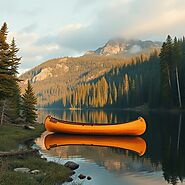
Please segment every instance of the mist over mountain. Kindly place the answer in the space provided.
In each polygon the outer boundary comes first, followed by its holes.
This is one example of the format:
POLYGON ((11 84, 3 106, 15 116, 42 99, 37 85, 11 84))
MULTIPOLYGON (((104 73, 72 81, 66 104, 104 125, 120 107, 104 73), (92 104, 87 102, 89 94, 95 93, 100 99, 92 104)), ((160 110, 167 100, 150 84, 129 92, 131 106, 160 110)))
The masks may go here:
POLYGON ((129 39, 131 40, 125 39, 119 39, 121 38, 117 39, 109 40, 103 47, 99 47, 97 50, 93 51, 88 51, 84 54, 87 55, 98 55, 109 56, 111 55, 123 57, 129 56, 142 53, 148 53, 152 51, 150 50, 156 49, 160 49, 160 48, 162 44, 161 42, 154 42, 149 40, 147 41, 137 40, 129 39))

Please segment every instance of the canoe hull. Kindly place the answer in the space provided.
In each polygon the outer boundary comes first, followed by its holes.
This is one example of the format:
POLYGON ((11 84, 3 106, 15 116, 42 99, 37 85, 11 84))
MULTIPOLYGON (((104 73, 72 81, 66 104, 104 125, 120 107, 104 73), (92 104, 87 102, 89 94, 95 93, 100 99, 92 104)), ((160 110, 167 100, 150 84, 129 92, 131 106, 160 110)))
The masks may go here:
POLYGON ((112 124, 89 124, 77 123, 61 121, 51 117, 52 116, 47 116, 45 120, 45 127, 48 131, 57 133, 76 134, 80 134, 85 135, 83 134, 90 135, 131 135, 136 136, 141 135, 145 132, 146 128, 146 124, 145 120, 141 117, 137 120, 126 123, 112 124))

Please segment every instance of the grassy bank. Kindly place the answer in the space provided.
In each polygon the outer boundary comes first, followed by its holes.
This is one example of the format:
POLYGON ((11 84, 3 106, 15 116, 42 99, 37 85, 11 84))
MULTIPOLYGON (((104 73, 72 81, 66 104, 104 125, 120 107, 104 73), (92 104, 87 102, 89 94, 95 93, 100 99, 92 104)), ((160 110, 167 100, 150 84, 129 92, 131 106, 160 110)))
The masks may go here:
POLYGON ((35 126, 35 130, 27 130, 22 127, 19 127, 13 124, 6 124, 1 126, 0 127, 0 151, 7 151, 14 150, 18 150, 22 143, 23 145, 26 140, 28 140, 33 139, 39 136, 44 130, 44 126, 41 124, 36 124, 35 126))
MULTIPOLYGON (((52 162, 48 162, 43 159, 42 160, 38 154, 31 154, 24 156, 16 156, 12 157, 0 158, 0 185, 36 185, 40 184, 47 185, 52 185, 59 184, 65 181, 69 176, 70 170, 61 165, 52 162), (41 171, 37 174, 24 173, 18 172, 14 172, 14 168, 25 167, 31 170, 37 170, 41 171)), ((24 143, 28 140, 33 139, 40 135, 44 129, 42 125, 37 124, 35 130, 27 130, 21 127, 18 127, 14 125, 4 125, 0 126, 0 151, 16 151, 20 149, 24 143)))

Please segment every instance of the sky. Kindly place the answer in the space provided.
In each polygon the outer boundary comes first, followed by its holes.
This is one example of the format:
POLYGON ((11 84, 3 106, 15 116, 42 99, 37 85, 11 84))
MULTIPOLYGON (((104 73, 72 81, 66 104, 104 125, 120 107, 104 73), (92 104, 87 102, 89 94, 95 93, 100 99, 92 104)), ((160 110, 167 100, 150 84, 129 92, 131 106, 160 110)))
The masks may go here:
POLYGON ((185 0, 51 0, 32 0, 28 1, 24 0, 18 0, 14 1, 10 0, 0 0, 0 24, 7 22, 9 30, 9 42, 14 36, 17 44, 20 49, 19 54, 22 58, 19 71, 22 72, 40 64, 49 59, 68 56, 81 56, 85 51, 94 50, 103 45, 109 40, 114 38, 137 39, 159 41, 164 41, 167 35, 182 37, 185 33, 185 0))

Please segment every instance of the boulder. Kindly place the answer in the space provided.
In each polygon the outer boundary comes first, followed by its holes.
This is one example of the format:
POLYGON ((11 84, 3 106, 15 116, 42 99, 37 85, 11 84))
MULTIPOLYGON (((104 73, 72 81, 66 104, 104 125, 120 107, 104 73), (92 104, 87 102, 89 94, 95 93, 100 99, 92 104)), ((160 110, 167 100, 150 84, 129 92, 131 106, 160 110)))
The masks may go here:
POLYGON ((28 173, 31 171, 29 170, 31 169, 22 167, 20 168, 15 168, 14 170, 15 172, 28 173))
POLYGON ((71 161, 69 161, 65 163, 64 166, 71 169, 72 170, 77 170, 75 169, 79 168, 79 164, 76 163, 71 161))
POLYGON ((40 171, 38 170, 32 170, 30 173, 35 175, 40 173, 40 171))
POLYGON ((87 177, 83 174, 80 174, 78 177, 81 179, 85 179, 87 177))
POLYGON ((87 180, 91 180, 93 178, 89 176, 88 175, 87 180))

